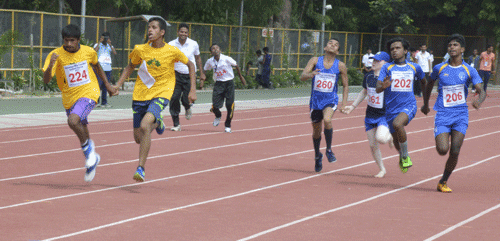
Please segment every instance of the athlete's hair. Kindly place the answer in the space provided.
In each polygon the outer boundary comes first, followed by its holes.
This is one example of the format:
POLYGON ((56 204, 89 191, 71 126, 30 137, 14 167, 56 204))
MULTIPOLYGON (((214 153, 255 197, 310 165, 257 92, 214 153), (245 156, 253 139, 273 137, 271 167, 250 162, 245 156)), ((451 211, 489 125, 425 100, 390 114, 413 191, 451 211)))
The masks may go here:
POLYGON ((393 43, 397 42, 401 42, 403 46, 404 50, 409 50, 410 46, 409 42, 403 38, 399 37, 397 37, 389 40, 386 44, 386 47, 389 54, 390 52, 390 47, 393 43))
POLYGON ((420 45, 420 47, 425 46, 426 46, 428 45, 424 43, 420 45))
POLYGON ((110 35, 110 33, 108 32, 104 32, 103 31, 102 36, 106 36, 109 37, 110 35))
POLYGON ((80 27, 74 24, 69 24, 63 28, 61 32, 62 36, 63 39, 69 37, 73 37, 79 39, 80 39, 81 34, 80 27))
POLYGON ((269 52, 269 48, 268 47, 264 47, 263 50, 265 52, 269 52))
POLYGON ((211 52, 212 51, 212 47, 216 45, 220 47, 217 43, 213 43, 209 48, 209 52, 211 52))
POLYGON ((257 50, 256 53, 256 54, 261 55, 262 54, 261 50, 257 50))
POLYGON ((149 23, 154 22, 152 21, 157 21, 159 25, 160 29, 160 30, 164 30, 165 32, 165 34, 163 36, 166 34, 166 24, 165 20, 161 19, 163 18, 157 17, 153 17, 149 19, 148 22, 149 23))
POLYGON ((447 44, 448 44, 452 41, 454 40, 460 44, 461 46, 461 47, 465 48, 466 46, 465 40, 464 36, 461 35, 456 33, 457 34, 454 34, 450 35, 447 39, 447 44))
POLYGON ((487 44, 486 49, 491 48, 489 47, 494 47, 490 44, 487 44))
POLYGON ((180 30, 182 28, 187 28, 185 29, 189 30, 189 25, 185 23, 180 23, 178 26, 178 30, 180 30))

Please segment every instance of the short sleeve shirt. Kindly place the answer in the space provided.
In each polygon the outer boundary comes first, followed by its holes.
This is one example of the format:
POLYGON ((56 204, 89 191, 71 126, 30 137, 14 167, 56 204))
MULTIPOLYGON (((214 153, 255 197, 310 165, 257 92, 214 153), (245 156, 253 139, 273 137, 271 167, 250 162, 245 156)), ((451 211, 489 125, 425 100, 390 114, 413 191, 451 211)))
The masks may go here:
POLYGON ((461 66, 451 66, 446 62, 435 66, 430 77, 433 80, 439 80, 438 85, 438 96, 433 109, 437 111, 446 111, 453 112, 459 110, 468 110, 466 100, 468 93, 468 87, 471 83, 475 85, 483 82, 476 69, 472 67, 464 61, 461 66))
POLYGON ((70 109, 76 102, 79 98, 88 98, 97 101, 100 95, 100 90, 98 81, 91 65, 96 65, 98 62, 97 54, 93 48, 84 45, 80 45, 80 49, 74 53, 67 52, 62 46, 50 52, 46 58, 43 70, 44 71, 48 68, 52 54, 58 54, 59 56, 52 69, 52 76, 56 75, 57 82, 58 86, 62 93, 62 101, 65 109, 70 109))
POLYGON ((485 51, 481 53, 481 54, 480 70, 487 71, 491 71, 492 69, 492 63, 495 59, 495 55, 493 52, 489 54, 485 51))
POLYGON ((214 81, 228 81, 234 79, 234 77, 233 66, 237 66, 237 62, 232 58, 223 54, 220 54, 219 62, 213 57, 208 60, 207 61, 204 67, 204 70, 214 70, 213 77, 214 81))
POLYGON ((425 78, 425 74, 419 65, 412 62, 406 61, 405 65, 398 65, 393 62, 385 64, 382 68, 379 75, 378 80, 382 82, 387 75, 391 78, 391 86, 384 90, 384 99, 386 106, 386 114, 396 114, 402 112, 406 108, 410 106, 416 105, 416 101, 413 90, 413 85, 414 81, 419 81, 425 78))
POLYGON ((112 62, 111 56, 112 50, 110 45, 108 44, 105 45, 101 43, 98 44, 99 48, 97 52, 99 62, 104 71, 110 71, 112 70, 111 66, 112 62))
POLYGON ((418 61, 418 65, 420 65, 422 69, 423 72, 426 73, 430 72, 430 70, 429 61, 431 57, 430 53, 426 52, 425 53, 420 51, 420 52, 416 54, 416 57, 418 61))
MULTIPOLYGON (((197 42, 189 38, 187 38, 185 43, 183 45, 180 43, 178 38, 169 42, 168 44, 176 47, 180 49, 180 51, 184 53, 189 60, 195 65, 195 73, 196 71, 196 63, 195 56, 199 56, 200 55, 199 46, 197 42)), ((175 66, 175 71, 176 71, 182 74, 189 74, 189 69, 187 65, 176 61, 175 66)))
POLYGON ((188 63, 188 58, 176 47, 166 44, 160 48, 154 48, 148 44, 136 45, 131 53, 130 52, 129 58, 132 64, 141 65, 139 71, 145 74, 142 76, 148 76, 148 79, 143 79, 138 75, 135 85, 133 95, 133 101, 144 101, 151 100, 155 98, 165 98, 170 100, 175 86, 175 75, 174 66, 176 62, 188 63))
POLYGON ((385 115, 384 92, 378 93, 375 92, 377 82, 377 78, 372 70, 365 75, 363 80, 362 87, 367 90, 368 100, 367 98, 368 104, 366 112, 366 118, 376 118, 381 117, 385 115))

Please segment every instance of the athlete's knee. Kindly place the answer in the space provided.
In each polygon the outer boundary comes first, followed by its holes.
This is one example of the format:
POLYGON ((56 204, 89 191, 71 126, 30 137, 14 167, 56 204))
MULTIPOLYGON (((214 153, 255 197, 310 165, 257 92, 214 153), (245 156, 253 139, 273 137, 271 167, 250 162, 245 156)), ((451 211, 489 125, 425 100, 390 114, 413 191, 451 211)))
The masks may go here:
POLYGON ((69 114, 67 121, 68 121, 68 125, 71 127, 75 127, 79 125, 81 121, 80 117, 79 116, 75 114, 71 114, 70 116, 69 114))
POLYGON ((450 149, 450 156, 458 156, 460 152, 460 147, 454 146, 453 145, 450 149))
POLYGON ((436 148, 437 151, 439 155, 443 156, 447 154, 448 152, 448 148, 449 150, 448 146, 437 145, 436 148))
POLYGON ((376 140, 381 143, 385 144, 391 141, 391 135, 388 128, 384 126, 379 126, 377 129, 376 136, 376 140))

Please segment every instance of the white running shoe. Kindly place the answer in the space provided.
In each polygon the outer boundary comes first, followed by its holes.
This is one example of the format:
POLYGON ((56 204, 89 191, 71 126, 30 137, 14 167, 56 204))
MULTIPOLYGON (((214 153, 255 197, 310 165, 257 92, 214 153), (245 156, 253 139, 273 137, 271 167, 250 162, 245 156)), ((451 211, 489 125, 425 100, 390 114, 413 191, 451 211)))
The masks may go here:
POLYGON ((219 117, 220 118, 215 118, 213 122, 213 126, 215 127, 219 125, 220 121, 221 118, 219 117))
POLYGON ((100 161, 100 155, 96 153, 95 154, 96 160, 93 166, 87 168, 84 176, 84 180, 87 182, 91 182, 94 179, 96 171, 96 168, 100 161))
POLYGON ((187 120, 190 120, 192 116, 192 112, 191 108, 187 110, 186 109, 186 114, 185 115, 187 116, 185 116, 187 120))
POLYGON ((179 125, 177 126, 175 126, 170 129, 172 131, 181 131, 181 126, 179 125))
POLYGON ((231 133, 231 128, 229 127, 225 127, 225 132, 227 133, 231 133))

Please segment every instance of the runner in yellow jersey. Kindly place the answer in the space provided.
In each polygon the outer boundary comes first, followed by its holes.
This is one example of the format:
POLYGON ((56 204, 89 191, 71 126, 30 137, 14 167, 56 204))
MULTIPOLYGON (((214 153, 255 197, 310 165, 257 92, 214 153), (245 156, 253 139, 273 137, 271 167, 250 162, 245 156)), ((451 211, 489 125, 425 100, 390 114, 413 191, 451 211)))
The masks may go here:
POLYGON ((167 44, 163 41, 166 30, 166 23, 162 18, 154 17, 148 20, 148 43, 140 45, 135 45, 134 49, 129 56, 130 62, 123 72, 115 88, 118 90, 134 70, 136 65, 140 65, 138 72, 138 77, 135 83, 133 95, 133 112, 134 140, 140 145, 139 152, 139 165, 133 179, 139 182, 145 181, 145 173, 144 168, 151 144, 151 132, 155 129, 160 136, 164 131, 165 127, 163 122, 163 118, 161 113, 168 104, 175 87, 175 77, 174 64, 179 61, 188 66, 191 85, 191 89, 188 97, 191 103, 196 100, 196 81, 194 64, 177 48, 167 44))
POLYGON ((114 89, 109 89, 112 87, 109 83, 104 72, 98 62, 97 54, 91 47, 80 45, 80 28, 76 25, 71 24, 63 28, 62 35, 64 42, 63 46, 51 51, 47 57, 43 69, 44 73, 43 78, 45 84, 49 83, 55 73, 58 86, 62 93, 62 101, 68 117, 68 125, 75 133, 79 139, 86 159, 86 172, 83 180, 90 182, 94 179, 96 167, 100 161, 100 157, 95 151, 95 144, 90 138, 87 126, 88 122, 87 117, 95 106, 100 94, 99 84, 94 71, 104 80, 106 86, 109 91, 110 97, 119 93, 114 89))

